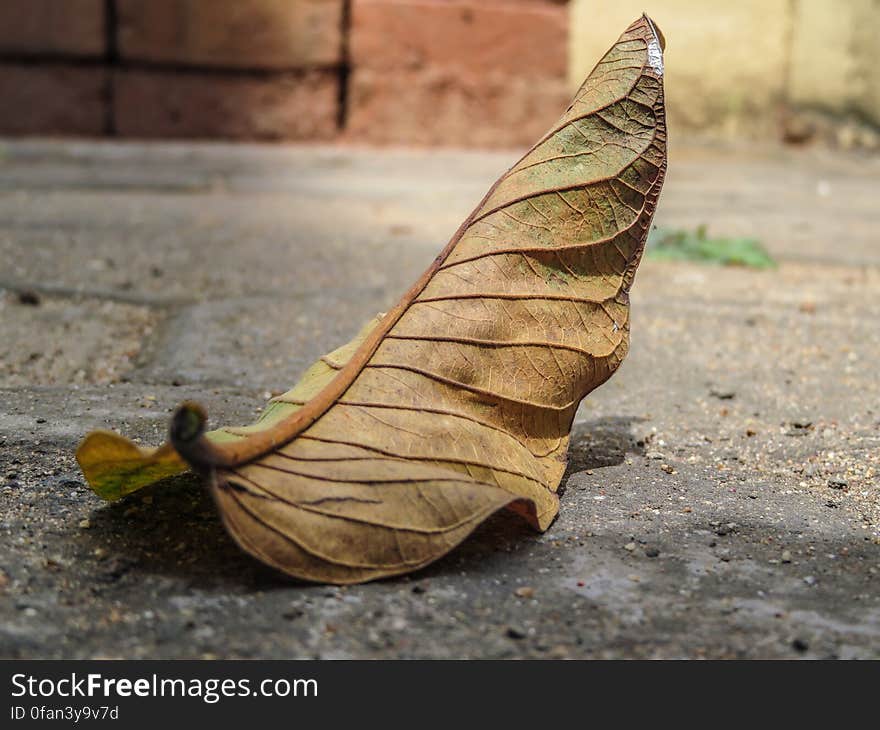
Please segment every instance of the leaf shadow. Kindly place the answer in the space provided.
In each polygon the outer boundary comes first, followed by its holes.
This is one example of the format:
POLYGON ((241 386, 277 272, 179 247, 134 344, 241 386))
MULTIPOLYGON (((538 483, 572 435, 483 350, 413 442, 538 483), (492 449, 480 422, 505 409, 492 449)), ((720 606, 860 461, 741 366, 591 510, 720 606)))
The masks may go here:
POLYGON ((186 581, 190 587, 205 589, 264 589, 291 585, 288 579, 240 550, 225 530, 209 492, 200 478, 192 473, 162 480, 118 501, 104 505, 91 514, 90 539, 107 553, 110 570, 116 565, 126 572, 158 574, 186 581))
MULTIPOLYGON (((112 578, 120 573, 165 575, 185 582, 194 589, 267 590, 313 585, 292 579, 264 565, 240 550, 224 529, 210 494, 198 477, 192 474, 165 479, 117 502, 107 504, 91 513, 90 550, 99 547, 107 553, 106 574, 112 578)), ((518 516, 505 509, 488 519, 451 553, 411 577, 416 580, 439 576, 453 572, 503 570, 499 563, 511 559, 511 555, 527 548, 541 537, 518 516)), ((575 424, 572 434, 569 465, 560 490, 564 510, 564 486, 570 474, 587 469, 598 469, 622 463, 628 453, 643 453, 631 432, 632 425, 640 419, 621 417, 607 417, 575 424)), ((390 578, 391 583, 403 578, 390 578)))
MULTIPOLYGON (((516 554, 526 550, 542 537, 519 516, 507 510, 502 510, 485 521, 457 549, 413 576, 426 578, 464 571, 498 572, 504 569, 500 563, 515 558, 516 554)), ((572 430, 568 466, 558 491, 561 501, 561 510, 565 509, 565 484, 573 473, 619 465, 624 462, 627 454, 644 454, 644 443, 638 441, 632 432, 633 425, 646 419, 635 417, 615 417, 601 418, 575 423, 572 430)))

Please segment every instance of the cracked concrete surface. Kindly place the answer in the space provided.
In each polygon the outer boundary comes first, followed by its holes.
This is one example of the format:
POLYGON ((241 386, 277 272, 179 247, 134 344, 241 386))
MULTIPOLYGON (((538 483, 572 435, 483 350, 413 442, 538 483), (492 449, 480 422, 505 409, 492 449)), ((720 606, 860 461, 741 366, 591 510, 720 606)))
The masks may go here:
POLYGON ((448 557, 413 576, 343 589, 294 584, 242 554, 225 534, 209 499, 193 477, 168 480, 117 504, 104 504, 85 487, 72 456, 78 441, 92 427, 113 428, 152 444, 163 439, 169 413, 184 397, 203 401, 214 423, 248 423, 272 393, 288 388, 308 363, 346 340, 411 284, 514 154, 359 150, 342 148, 8 142, 0 159, 0 657, 106 657, 879 657, 880 651, 880 326, 880 160, 815 151, 687 146, 670 149, 670 175, 655 222, 669 227, 708 223, 715 233, 759 236, 780 262, 778 270, 763 272, 645 261, 633 287, 632 353, 614 378, 587 399, 576 422, 560 517, 544 535, 536 535, 510 515, 497 515, 448 557))

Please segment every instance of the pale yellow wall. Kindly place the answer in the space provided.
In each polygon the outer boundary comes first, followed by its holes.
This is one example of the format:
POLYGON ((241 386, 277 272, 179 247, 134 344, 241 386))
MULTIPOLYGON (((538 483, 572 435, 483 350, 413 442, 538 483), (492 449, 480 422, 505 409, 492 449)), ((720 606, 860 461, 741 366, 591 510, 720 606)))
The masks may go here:
POLYGON ((880 0, 852 0, 856 6, 855 23, 856 29, 853 40, 854 53, 859 60, 857 75, 859 79, 860 90, 856 104, 863 113, 876 124, 880 125, 880 62, 877 57, 880 53, 880 0))
POLYGON ((771 133, 779 128, 781 113, 786 106, 820 108, 835 112, 857 111, 880 124, 880 64, 875 59, 880 50, 880 0, 741 0, 721 2, 690 0, 571 0, 570 66, 572 86, 577 85, 626 25, 645 11, 655 20, 668 39, 665 56, 667 100, 671 125, 687 131, 711 131, 734 135, 771 133))

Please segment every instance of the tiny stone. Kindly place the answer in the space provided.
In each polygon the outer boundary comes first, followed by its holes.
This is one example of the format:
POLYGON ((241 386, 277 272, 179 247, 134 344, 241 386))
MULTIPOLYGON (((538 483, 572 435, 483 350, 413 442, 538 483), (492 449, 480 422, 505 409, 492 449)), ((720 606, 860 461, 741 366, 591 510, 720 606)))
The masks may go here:
POLYGON ((676 472, 674 468, 668 464, 665 463, 660 466, 661 470, 668 474, 675 474, 676 472))
POLYGON ((41 302, 41 297, 35 290, 23 290, 17 293, 18 302, 23 305, 34 306, 39 306, 41 302))
POLYGON ((799 306, 799 311, 809 314, 815 314, 816 310, 816 306, 814 302, 810 301, 802 301, 799 306))
POLYGON ((506 629, 505 633, 508 638, 519 640, 519 639, 523 639, 526 637, 526 633, 520 627, 510 626, 506 629))
POLYGON ((665 459, 664 453, 657 451, 650 451, 645 454, 646 458, 650 460, 661 460, 665 459))
POLYGON ((813 576, 806 576, 803 578, 803 582, 809 586, 815 586, 817 583, 817 579, 813 576))
POLYGON ((733 399, 736 395, 734 391, 724 390, 710 389, 709 394, 714 397, 720 400, 728 400, 733 399))
POLYGON ((848 482, 845 480, 837 478, 827 480, 828 486, 833 489, 844 490, 848 487, 848 482))
POLYGON ((634 551, 636 549, 636 545, 635 542, 631 542, 624 545, 624 549, 630 552, 634 551))
POLYGON ((517 597, 524 598, 532 598, 534 595, 534 588, 527 586, 522 587, 518 588, 514 592, 517 597))
POLYGON ((792 646, 796 651, 800 652, 804 652, 808 650, 809 646, 807 642, 799 638, 797 638, 792 641, 792 646))
POLYGON ((86 518, 81 520, 78 524, 79 528, 84 529, 90 529, 92 525, 91 524, 90 519, 86 518))
POLYGON ((654 558, 659 556, 660 552, 658 548, 654 547, 649 547, 645 549, 645 555, 650 558, 654 558))
POLYGON ((791 551, 785 550, 782 552, 781 559, 782 563, 791 563, 792 559, 791 551))

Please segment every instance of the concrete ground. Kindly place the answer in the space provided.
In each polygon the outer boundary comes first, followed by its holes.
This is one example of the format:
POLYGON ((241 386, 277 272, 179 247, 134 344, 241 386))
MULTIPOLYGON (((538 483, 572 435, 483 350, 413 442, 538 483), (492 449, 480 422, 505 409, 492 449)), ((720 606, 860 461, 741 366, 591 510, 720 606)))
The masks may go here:
POLYGON ((169 413, 184 397, 203 401, 214 424, 251 422, 269 395, 287 388, 310 361, 348 339, 373 314, 386 308, 423 269, 513 155, 278 147, 9 142, 0 150, 0 656, 54 658, 119 657, 556 657, 880 657, 880 378, 880 161, 817 151, 679 146, 670 150, 670 173, 656 221, 663 226, 708 224, 716 234, 753 234, 766 242, 781 267, 765 272, 646 261, 633 287, 632 352, 616 377, 589 397, 578 417, 559 519, 545 534, 535 535, 510 515, 498 515, 449 556, 414 576, 341 589, 293 584, 240 552, 223 531, 210 500, 193 477, 172 479, 116 504, 104 504, 86 488, 72 456, 79 440, 93 427, 113 428, 152 444, 163 439, 169 413))

